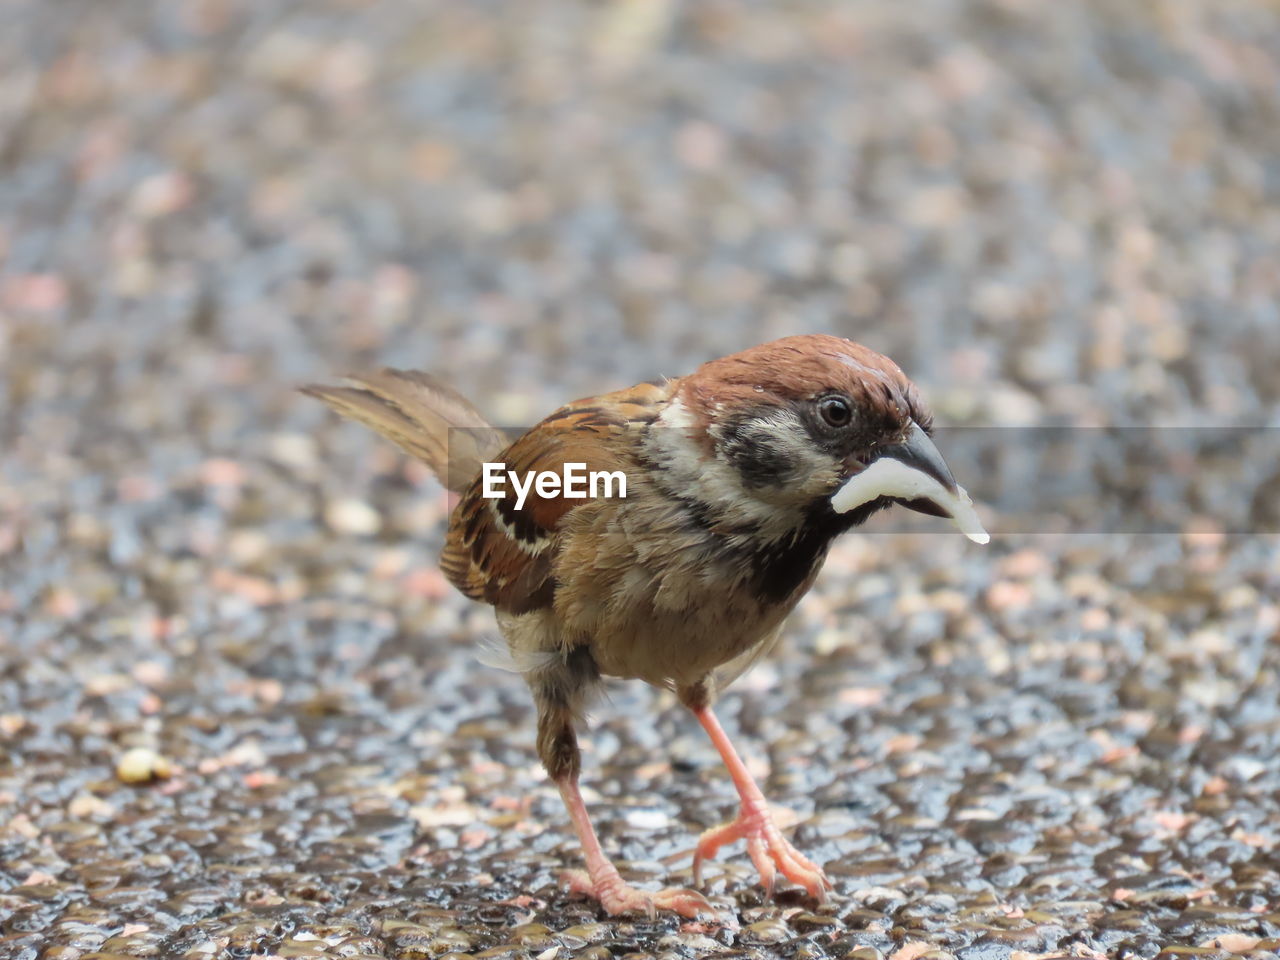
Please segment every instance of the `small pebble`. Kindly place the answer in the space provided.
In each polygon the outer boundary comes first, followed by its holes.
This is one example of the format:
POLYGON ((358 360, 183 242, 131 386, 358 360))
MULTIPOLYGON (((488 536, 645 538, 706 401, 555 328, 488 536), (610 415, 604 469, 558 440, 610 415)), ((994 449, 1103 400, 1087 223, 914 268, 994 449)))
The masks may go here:
POLYGON ((381 528, 382 522, 378 512, 366 502, 350 498, 345 498, 329 502, 326 506, 324 514, 325 520, 329 527, 337 533, 355 536, 364 536, 376 534, 381 528))
POLYGON ((160 779, 167 779, 172 774, 172 766, 169 760, 151 748, 143 747, 136 747, 128 750, 118 758, 116 766, 116 776, 122 782, 132 784, 145 783, 160 779))

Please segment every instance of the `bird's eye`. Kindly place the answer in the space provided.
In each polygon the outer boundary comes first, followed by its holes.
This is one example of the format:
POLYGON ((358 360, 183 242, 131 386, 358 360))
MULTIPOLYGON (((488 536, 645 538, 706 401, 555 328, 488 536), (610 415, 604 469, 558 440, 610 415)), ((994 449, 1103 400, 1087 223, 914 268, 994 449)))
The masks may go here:
POLYGON ((828 425, 838 428, 846 426, 851 422, 853 415, 852 407, 846 398, 838 396, 830 396, 821 399, 818 404, 818 410, 823 419, 828 425))

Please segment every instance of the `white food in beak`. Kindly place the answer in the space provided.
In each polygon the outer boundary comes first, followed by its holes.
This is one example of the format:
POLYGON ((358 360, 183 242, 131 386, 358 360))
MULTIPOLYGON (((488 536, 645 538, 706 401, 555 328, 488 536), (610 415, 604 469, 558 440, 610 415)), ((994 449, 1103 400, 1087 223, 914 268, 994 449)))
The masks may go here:
POLYGON ((987 544, 990 539, 981 522, 966 491, 960 486, 954 495, 935 478, 890 457, 885 457, 875 461, 847 481, 831 498, 831 506, 836 513, 847 512, 881 497, 890 497, 906 500, 927 499, 945 510, 962 533, 972 541, 979 544, 987 544))

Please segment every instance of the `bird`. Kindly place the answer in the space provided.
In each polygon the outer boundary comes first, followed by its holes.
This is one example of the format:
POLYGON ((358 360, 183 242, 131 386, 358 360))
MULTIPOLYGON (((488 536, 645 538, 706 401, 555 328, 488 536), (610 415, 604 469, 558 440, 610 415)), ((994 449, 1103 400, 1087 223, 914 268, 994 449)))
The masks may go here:
POLYGON ((821 903, 833 887, 822 869, 783 836, 758 785, 713 711, 719 692, 777 645, 786 617, 813 584, 835 539, 891 504, 950 519, 976 543, 988 541, 974 508, 931 439, 933 418, 914 384, 890 358, 843 337, 810 333, 788 337, 703 363, 690 373, 568 403, 513 440, 451 386, 431 374, 387 368, 348 376, 344 385, 300 387, 344 416, 368 426, 429 466, 456 497, 440 562, 443 574, 466 597, 492 606, 511 661, 522 675, 536 704, 536 753, 563 800, 586 865, 563 876, 569 890, 593 897, 608 915, 666 910, 691 918, 715 911, 700 890, 703 864, 726 845, 742 840, 769 896, 780 874, 821 903), (737 817, 703 832, 695 846, 691 888, 640 889, 626 882, 601 846, 580 790, 581 759, 577 736, 585 711, 605 678, 637 679, 672 691, 710 736, 740 797, 737 817))

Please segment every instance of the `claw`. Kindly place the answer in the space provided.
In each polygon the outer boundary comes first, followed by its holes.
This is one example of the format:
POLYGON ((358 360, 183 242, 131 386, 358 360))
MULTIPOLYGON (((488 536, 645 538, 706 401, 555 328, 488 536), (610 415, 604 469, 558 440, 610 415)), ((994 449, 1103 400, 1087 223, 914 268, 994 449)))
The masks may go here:
POLYGON ((632 911, 642 911, 654 919, 658 909, 669 910, 693 920, 704 913, 714 916, 716 912, 710 902, 699 892, 687 889, 668 888, 654 892, 638 889, 624 882, 614 865, 604 854, 586 811, 575 777, 565 777, 557 783, 583 848, 588 870, 572 870, 562 874, 561 881, 570 891, 584 894, 597 900, 609 915, 614 916, 632 911))
POLYGON ((582 893, 597 900, 611 917, 633 911, 643 911, 651 920, 656 918, 658 909, 668 910, 693 920, 702 914, 715 915, 715 909, 705 896, 695 890, 679 888, 667 888, 657 891, 642 890, 625 883, 617 873, 607 874, 595 882, 584 870, 571 870, 562 875, 561 881, 571 892, 582 893))
POLYGON ((783 836, 769 813, 751 809, 745 806, 735 820, 707 830, 699 840, 694 855, 693 876, 695 885, 701 885, 703 861, 714 855, 722 846, 740 839, 746 839, 748 853, 759 873, 766 897, 772 898, 778 873, 802 887, 820 903, 825 902, 827 893, 833 887, 821 868, 803 855, 783 836))

